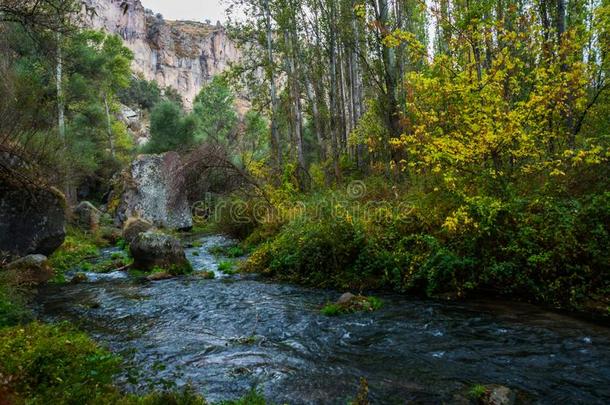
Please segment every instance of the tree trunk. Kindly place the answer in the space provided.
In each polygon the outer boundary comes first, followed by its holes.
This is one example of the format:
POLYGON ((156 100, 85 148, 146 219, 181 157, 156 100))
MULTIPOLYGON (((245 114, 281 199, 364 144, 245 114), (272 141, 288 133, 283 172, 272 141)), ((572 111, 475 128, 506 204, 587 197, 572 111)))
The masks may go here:
POLYGON ((282 154, 279 135, 279 131, 277 121, 277 106, 278 104, 273 67, 274 63, 273 58, 273 44, 271 24, 271 18, 269 4, 269 0, 264 0, 265 15, 266 21, 266 32, 268 67, 268 78, 270 82, 271 114, 271 145, 276 167, 278 170, 282 165, 282 154))
POLYGON ((111 124, 111 120, 109 106, 107 98, 107 93, 104 93, 104 101, 105 109, 107 124, 107 133, 110 151, 112 157, 115 157, 115 152, 114 143, 111 124))

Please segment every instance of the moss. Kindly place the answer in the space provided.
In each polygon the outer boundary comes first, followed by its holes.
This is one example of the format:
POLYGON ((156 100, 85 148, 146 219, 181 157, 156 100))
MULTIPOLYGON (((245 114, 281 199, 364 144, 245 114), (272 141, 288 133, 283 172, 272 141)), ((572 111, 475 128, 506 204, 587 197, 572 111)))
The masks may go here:
POLYGON ((55 272, 55 276, 54 281, 59 282, 64 280, 63 276, 64 272, 73 268, 87 259, 92 259, 100 255, 99 247, 105 244, 93 235, 70 227, 63 244, 49 257, 49 261, 55 272))

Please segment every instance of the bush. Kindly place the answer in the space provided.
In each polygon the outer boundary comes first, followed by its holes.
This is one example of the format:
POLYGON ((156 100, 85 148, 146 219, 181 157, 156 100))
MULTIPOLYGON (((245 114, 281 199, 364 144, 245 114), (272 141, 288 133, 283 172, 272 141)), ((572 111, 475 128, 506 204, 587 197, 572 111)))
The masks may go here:
POLYGON ((62 403, 82 403, 103 402, 108 395, 115 395, 116 391, 112 384, 113 377, 119 370, 120 360, 96 344, 84 334, 76 331, 66 324, 50 325, 35 322, 27 325, 3 329, 0 335, 0 372, 3 377, 0 381, 0 391, 17 402, 27 399, 28 403, 39 404, 62 403))
POLYGON ((17 290, 17 286, 14 285, 4 276, 0 278, 0 328, 7 326, 11 326, 30 320, 32 317, 32 313, 25 307, 25 299, 21 292, 17 290))
POLYGON ((370 208, 368 216, 358 217, 350 215, 349 204, 342 201, 335 192, 314 197, 341 208, 333 210, 323 210, 315 215, 306 212, 281 227, 277 233, 261 238, 258 231, 252 238, 263 241, 253 251, 244 266, 245 271, 259 272, 282 279, 325 287, 362 289, 389 289, 432 296, 461 296, 492 293, 574 309, 594 306, 607 314, 610 303, 610 252, 610 192, 574 198, 545 195, 494 197, 461 197, 444 192, 421 194, 408 190, 403 198, 411 200, 410 209, 405 209, 396 201, 386 201, 387 205, 370 208))

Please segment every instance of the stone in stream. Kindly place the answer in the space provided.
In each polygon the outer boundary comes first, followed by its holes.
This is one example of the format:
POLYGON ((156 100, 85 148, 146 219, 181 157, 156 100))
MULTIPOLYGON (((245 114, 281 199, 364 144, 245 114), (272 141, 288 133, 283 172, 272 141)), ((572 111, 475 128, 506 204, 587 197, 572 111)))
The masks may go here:
POLYGON ((153 228, 152 223, 141 218, 129 217, 125 222, 123 226, 122 235, 123 239, 127 244, 131 244, 139 234, 143 233, 153 228))
POLYGON ((113 197, 119 199, 115 217, 118 224, 122 224, 130 217, 140 217, 152 223, 153 225, 170 229, 190 229, 193 224, 191 211, 187 196, 187 190, 180 157, 176 152, 168 152, 163 154, 153 155, 139 155, 123 173, 115 188, 113 197))
POLYGON ((343 294, 342 294, 336 303, 340 305, 349 305, 353 300, 357 298, 354 294, 347 292, 343 294))
POLYGON ((102 215, 101 211, 96 208, 93 204, 87 201, 82 201, 74 208, 72 217, 72 221, 75 225, 84 230, 89 231, 93 231, 98 228, 100 223, 100 219, 102 215))
POLYGON ((4 273, 11 280, 19 284, 34 285, 45 282, 52 278, 54 274, 53 270, 48 261, 46 256, 38 254, 29 255, 14 261, 6 265, 4 273))
POLYGON ((0 180, 0 255, 15 256, 19 257, 35 253, 49 256, 63 243, 65 236, 66 210, 66 200, 62 193, 55 188, 23 183, 15 184, 0 180))
POLYGON ((79 272, 75 274, 70 281, 71 284, 77 284, 88 281, 88 279, 87 275, 81 272, 79 272))
POLYGON ((134 260, 132 268, 144 271, 150 271, 160 269, 174 275, 189 273, 193 270, 188 261, 180 242, 177 238, 155 231, 148 231, 138 235, 130 245, 130 251, 134 260))
POLYGON ((487 405, 513 405, 516 400, 516 395, 514 391, 509 388, 505 386, 492 384, 486 386, 487 391, 483 398, 483 403, 487 405))

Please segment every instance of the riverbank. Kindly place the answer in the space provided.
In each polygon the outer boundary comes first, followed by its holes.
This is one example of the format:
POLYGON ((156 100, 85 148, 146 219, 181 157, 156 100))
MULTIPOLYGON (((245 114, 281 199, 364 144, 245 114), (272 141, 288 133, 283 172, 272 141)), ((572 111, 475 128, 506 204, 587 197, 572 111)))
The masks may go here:
POLYGON ((310 286, 357 291, 366 290, 383 290, 430 298, 451 299, 490 297, 534 303, 550 309, 568 311, 603 321, 610 319, 610 274, 608 252, 610 241, 610 193, 576 197, 540 194, 527 197, 485 197, 469 198, 445 192, 420 191, 416 188, 399 189, 374 178, 364 182, 351 182, 345 188, 306 194, 295 192, 277 199, 267 198, 271 203, 255 200, 241 201, 242 217, 249 219, 245 225, 227 225, 227 229, 239 235, 248 234, 243 245, 253 252, 244 266, 245 271, 267 275, 278 280, 301 283, 310 286))
POLYGON ((226 274, 220 267, 228 258, 217 252, 228 253, 234 243, 218 235, 188 240, 186 253, 195 270, 193 274, 155 282, 144 281, 138 276, 103 274, 79 284, 51 285, 41 290, 37 298, 41 319, 54 322, 70 320, 116 353, 124 353, 139 369, 138 378, 131 378, 125 369, 117 378, 122 388, 130 392, 146 392, 150 386, 190 384, 212 402, 247 394, 254 384, 265 397, 279 403, 345 403, 355 398, 362 377, 368 382, 370 400, 374 403, 392 403, 393 399, 433 402, 475 401, 468 396, 470 391, 481 386, 504 385, 528 400, 551 398, 590 402, 610 400, 604 381, 609 381, 610 335, 607 329, 524 304, 505 305, 491 302, 445 302, 385 293, 379 294, 384 306, 376 311, 329 317, 321 313, 321 307, 339 298, 341 291, 306 287, 287 283, 276 283, 256 275, 226 274), (216 278, 208 279, 201 276, 206 271, 215 271, 216 278), (563 370, 570 369, 569 382, 563 370))

